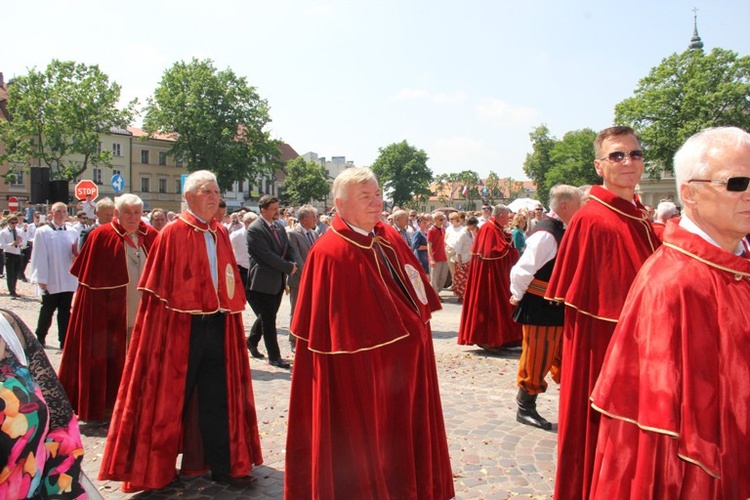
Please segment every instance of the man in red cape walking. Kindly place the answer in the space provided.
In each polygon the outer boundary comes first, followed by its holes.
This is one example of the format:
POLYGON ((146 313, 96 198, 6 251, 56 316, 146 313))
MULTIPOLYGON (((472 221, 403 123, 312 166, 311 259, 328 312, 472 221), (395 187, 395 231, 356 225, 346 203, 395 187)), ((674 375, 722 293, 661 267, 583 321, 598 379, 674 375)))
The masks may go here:
POLYGON ((677 188, 684 210, 682 219, 668 221, 664 233, 664 244, 643 266, 630 291, 592 396, 592 406, 602 413, 592 487, 592 498, 643 499, 681 498, 700 499, 750 499, 750 442, 748 409, 750 405, 750 265, 743 240, 750 230, 750 134, 737 128, 717 128, 704 131, 688 139, 674 157, 677 188))
POLYGON ((508 344, 519 344, 522 339, 522 327, 512 319, 513 307, 508 301, 506 292, 510 287, 510 271, 519 258, 518 251, 512 247, 506 235, 505 228, 509 220, 510 210, 503 204, 494 207, 492 216, 478 231, 471 249, 472 258, 468 276, 458 335, 458 345, 478 345, 482 347, 498 347, 508 344))
POLYGON ((76 294, 59 371, 59 378, 79 419, 90 422, 106 420, 114 406, 125 360, 127 340, 134 324, 140 298, 137 286, 149 251, 158 232, 141 221, 143 202, 137 195, 125 194, 117 198, 115 205, 115 219, 108 224, 96 228, 86 240, 70 271, 78 279, 79 285, 76 294))
POLYGON ((213 217, 220 199, 216 177, 209 171, 196 171, 186 178, 185 193, 188 209, 160 232, 153 246, 140 283, 142 298, 105 448, 99 478, 124 481, 123 492, 164 488, 174 479, 177 454, 183 451, 182 474, 210 469, 214 481, 245 487, 253 481, 249 474, 253 464, 262 463, 248 355, 246 351, 242 315, 245 304, 245 295, 227 232, 219 227, 213 217))
POLYGON ((660 243, 653 231, 644 208, 635 198, 635 188, 644 170, 643 155, 638 137, 629 127, 612 127, 600 132, 594 143, 596 173, 603 178, 603 186, 593 186, 589 194, 589 201, 574 215, 561 243, 556 262, 546 293, 548 299, 563 302, 565 306, 560 389, 558 436, 558 458, 554 498, 567 499, 588 498, 600 416, 590 407, 589 398, 599 373, 603 359, 629 289, 640 267, 660 243))
POLYGON ((431 312, 440 308, 439 300, 410 248, 396 230, 380 221, 382 199, 376 178, 369 169, 352 167, 338 176, 332 185, 337 212, 330 229, 312 246, 305 265, 291 331, 297 338, 292 382, 285 470, 285 498, 297 500, 317 498, 368 499, 400 498, 447 499, 455 495, 442 413, 430 325, 431 312))

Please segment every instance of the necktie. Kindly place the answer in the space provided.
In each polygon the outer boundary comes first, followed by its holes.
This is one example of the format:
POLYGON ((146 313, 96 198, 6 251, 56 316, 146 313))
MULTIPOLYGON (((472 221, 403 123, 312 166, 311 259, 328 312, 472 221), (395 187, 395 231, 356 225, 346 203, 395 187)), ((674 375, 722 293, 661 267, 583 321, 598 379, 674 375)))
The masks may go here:
POLYGON ((13 241, 15 242, 17 240, 17 236, 16 229, 14 228, 12 229, 12 233, 13 241))
POLYGON ((307 238, 308 240, 311 246, 312 246, 314 242, 312 234, 310 231, 308 231, 306 232, 307 238))
POLYGON ((269 228, 276 240, 279 245, 279 247, 281 247, 281 243, 280 238, 276 231, 274 226, 273 225, 269 225, 269 228))

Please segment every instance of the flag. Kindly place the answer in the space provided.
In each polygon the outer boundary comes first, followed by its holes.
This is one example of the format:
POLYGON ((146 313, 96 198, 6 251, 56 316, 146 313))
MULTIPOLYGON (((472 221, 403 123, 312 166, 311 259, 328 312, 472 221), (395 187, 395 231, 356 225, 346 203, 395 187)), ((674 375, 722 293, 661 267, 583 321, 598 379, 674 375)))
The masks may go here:
POLYGON ((462 192, 462 194, 465 198, 467 195, 469 190, 468 185, 465 185, 462 192))

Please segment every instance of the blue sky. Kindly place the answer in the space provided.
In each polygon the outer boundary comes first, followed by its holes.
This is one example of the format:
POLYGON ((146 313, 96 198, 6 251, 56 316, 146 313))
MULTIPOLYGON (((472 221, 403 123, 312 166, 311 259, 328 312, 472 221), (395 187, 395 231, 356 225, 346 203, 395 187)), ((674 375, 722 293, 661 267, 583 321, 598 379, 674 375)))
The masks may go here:
POLYGON ((523 179, 522 163, 531 148, 528 133, 542 122, 559 138, 567 131, 588 127, 598 130, 612 124, 614 105, 632 94, 639 80, 666 56, 686 49, 693 31, 693 7, 698 7, 698 28, 707 52, 716 46, 748 55, 750 6, 749 0, 684 0, 612 2, 585 0, 559 1, 395 1, 291 0, 255 1, 134 0, 125 2, 37 0, 3 5, 3 48, 0 54, 0 69, 7 80, 35 66, 41 70, 54 58, 96 64, 123 87, 123 96, 146 102, 165 70, 178 60, 211 58, 220 70, 229 67, 246 78, 271 105, 272 135, 289 143, 300 155, 311 150, 324 157, 343 156, 361 166, 372 164, 381 147, 404 140, 428 153, 428 166, 437 174, 470 169, 485 177, 490 171, 523 179))

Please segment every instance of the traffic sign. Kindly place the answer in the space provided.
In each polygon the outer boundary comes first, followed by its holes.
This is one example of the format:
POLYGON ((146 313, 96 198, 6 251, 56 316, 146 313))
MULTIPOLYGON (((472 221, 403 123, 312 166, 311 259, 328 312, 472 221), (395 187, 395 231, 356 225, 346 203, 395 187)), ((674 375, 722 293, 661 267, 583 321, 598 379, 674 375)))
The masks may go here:
POLYGON ((113 175, 111 180, 111 184, 113 188, 116 192, 122 192, 124 189, 125 185, 125 181, 122 175, 118 173, 113 175))
POLYGON ((8 199, 8 208, 11 212, 15 212, 19 210, 19 202, 18 198, 14 196, 10 196, 8 199))
POLYGON ((76 184, 75 189, 75 197, 80 200, 85 200, 86 196, 90 195, 93 202, 98 196, 98 187, 93 181, 89 180, 83 180, 76 184))

